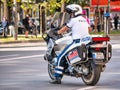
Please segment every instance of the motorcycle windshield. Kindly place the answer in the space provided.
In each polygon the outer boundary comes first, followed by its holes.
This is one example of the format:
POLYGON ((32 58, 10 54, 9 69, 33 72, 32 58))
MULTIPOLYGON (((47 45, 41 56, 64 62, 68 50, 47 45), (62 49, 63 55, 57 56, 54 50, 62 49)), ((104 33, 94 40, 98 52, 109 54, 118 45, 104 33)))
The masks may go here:
POLYGON ((51 27, 55 28, 59 28, 66 24, 69 20, 70 19, 70 15, 68 13, 64 12, 56 12, 53 17, 51 21, 51 27))

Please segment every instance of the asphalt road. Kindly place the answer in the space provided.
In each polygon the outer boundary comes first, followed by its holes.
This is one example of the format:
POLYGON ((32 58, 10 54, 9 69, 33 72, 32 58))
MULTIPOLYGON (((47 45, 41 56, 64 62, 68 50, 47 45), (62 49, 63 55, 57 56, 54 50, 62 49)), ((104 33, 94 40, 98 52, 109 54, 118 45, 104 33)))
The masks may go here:
POLYGON ((81 79, 82 78, 77 78, 66 76, 63 77, 61 85, 57 85, 51 84, 49 83, 50 79, 48 74, 47 71, 47 63, 43 58, 44 52, 45 54, 46 47, 45 43, 28 43, 16 44, 12 44, 0 45, 0 90, 120 90, 120 48, 120 39, 114 39, 112 40, 111 40, 113 48, 113 55, 111 61, 108 63, 106 68, 104 72, 102 72, 100 79, 97 85, 95 86, 86 86, 81 79))

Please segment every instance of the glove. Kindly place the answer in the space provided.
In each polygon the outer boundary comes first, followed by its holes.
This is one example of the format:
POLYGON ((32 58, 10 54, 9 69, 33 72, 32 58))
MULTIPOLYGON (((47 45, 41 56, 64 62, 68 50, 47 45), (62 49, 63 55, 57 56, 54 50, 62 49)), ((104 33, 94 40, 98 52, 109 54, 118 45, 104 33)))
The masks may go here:
POLYGON ((54 34, 54 35, 58 35, 58 33, 55 29, 54 34))

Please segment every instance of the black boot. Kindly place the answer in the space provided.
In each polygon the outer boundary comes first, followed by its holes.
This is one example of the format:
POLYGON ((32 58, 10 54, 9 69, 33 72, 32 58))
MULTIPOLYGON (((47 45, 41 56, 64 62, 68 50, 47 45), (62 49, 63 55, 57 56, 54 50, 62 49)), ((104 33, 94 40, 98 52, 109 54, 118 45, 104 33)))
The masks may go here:
POLYGON ((61 78, 57 78, 51 81, 50 82, 50 83, 55 84, 61 84, 61 78))

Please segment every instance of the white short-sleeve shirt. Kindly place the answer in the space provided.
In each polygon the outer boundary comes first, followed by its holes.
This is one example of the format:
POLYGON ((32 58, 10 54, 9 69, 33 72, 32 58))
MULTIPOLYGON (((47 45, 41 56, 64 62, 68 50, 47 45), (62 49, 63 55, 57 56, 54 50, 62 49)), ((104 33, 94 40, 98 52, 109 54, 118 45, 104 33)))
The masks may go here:
POLYGON ((87 35, 89 35, 89 33, 88 29, 89 25, 86 19, 82 16, 76 16, 78 17, 71 18, 71 19, 67 24, 68 27, 71 28, 72 32, 72 38, 75 39, 79 39, 87 35))

